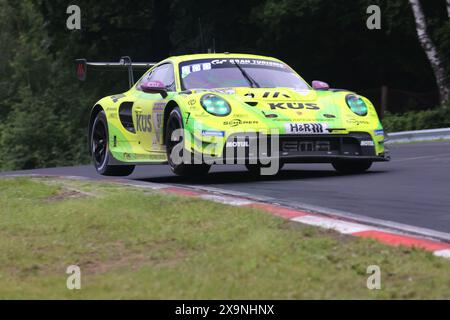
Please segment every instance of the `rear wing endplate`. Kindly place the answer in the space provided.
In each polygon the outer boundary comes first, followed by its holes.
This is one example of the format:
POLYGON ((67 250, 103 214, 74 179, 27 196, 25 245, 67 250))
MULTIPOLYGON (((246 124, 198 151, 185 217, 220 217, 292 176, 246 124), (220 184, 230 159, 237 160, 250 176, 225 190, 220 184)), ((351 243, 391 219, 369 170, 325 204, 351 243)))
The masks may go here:
POLYGON ((91 69, 128 69, 129 84, 130 88, 134 85, 134 78, 133 69, 146 70, 158 64, 154 62, 145 62, 133 63, 128 55, 123 57, 121 57, 119 62, 89 62, 85 59, 76 59, 76 72, 77 78, 81 81, 85 81, 87 76, 87 66, 91 69))

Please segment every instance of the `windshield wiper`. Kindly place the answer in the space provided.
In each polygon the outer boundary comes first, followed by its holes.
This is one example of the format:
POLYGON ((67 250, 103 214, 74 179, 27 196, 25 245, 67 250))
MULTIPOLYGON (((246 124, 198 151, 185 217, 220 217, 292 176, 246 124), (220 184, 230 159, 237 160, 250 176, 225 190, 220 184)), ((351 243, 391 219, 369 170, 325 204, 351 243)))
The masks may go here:
POLYGON ((242 74, 250 84, 252 88, 257 87, 255 88, 260 88, 260 85, 244 70, 238 63, 234 63, 238 69, 239 69, 242 74))

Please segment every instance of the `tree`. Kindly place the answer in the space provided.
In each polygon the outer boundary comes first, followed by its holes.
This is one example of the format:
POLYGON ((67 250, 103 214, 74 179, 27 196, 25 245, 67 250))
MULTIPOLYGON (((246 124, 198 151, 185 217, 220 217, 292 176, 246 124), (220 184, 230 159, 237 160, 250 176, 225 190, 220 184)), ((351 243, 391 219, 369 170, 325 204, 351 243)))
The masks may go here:
MULTIPOLYGON (((445 68, 437 49, 428 33, 425 17, 422 7, 419 0, 409 0, 414 15, 415 21, 417 34, 421 45, 425 52, 433 70, 436 79, 436 83, 439 91, 440 99, 441 103, 443 104, 449 101, 450 87, 449 81, 448 81, 445 68)), ((450 0, 447 0, 447 4, 450 5, 450 0)))

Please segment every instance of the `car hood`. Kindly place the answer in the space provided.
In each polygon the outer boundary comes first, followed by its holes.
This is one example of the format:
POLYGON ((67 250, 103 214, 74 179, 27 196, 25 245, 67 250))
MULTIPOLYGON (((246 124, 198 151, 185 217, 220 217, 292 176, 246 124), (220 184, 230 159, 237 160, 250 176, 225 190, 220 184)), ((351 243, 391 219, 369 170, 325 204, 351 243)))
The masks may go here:
MULTIPOLYGON (((339 122, 343 115, 340 107, 335 98, 339 99, 340 97, 334 95, 333 91, 318 91, 310 89, 298 90, 287 88, 233 88, 230 92, 235 92, 228 97, 238 103, 244 105, 247 110, 251 109, 259 111, 264 118, 288 121, 317 122, 339 122)), ((345 97, 341 100, 345 101, 345 97)))
POLYGON ((315 90, 311 89, 299 90, 287 88, 224 88, 212 90, 194 90, 185 98, 195 106, 204 94, 211 93, 217 94, 227 100, 233 112, 224 117, 205 117, 205 109, 196 107, 190 109, 192 116, 202 123, 209 129, 228 129, 239 130, 249 128, 271 129, 276 128, 284 132, 286 124, 305 123, 323 123, 335 133, 343 131, 357 131, 381 127, 375 110, 368 100, 369 112, 368 116, 358 116, 351 111, 346 102, 346 96, 353 92, 342 90, 315 90))

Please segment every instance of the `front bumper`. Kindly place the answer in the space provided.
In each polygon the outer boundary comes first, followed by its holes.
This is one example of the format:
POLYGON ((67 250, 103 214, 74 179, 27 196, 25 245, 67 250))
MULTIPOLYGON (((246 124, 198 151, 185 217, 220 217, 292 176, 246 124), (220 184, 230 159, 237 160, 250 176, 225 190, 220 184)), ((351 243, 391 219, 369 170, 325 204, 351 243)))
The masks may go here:
MULTIPOLYGON (((228 137, 223 148, 221 156, 216 158, 229 164, 233 161, 237 164, 247 163, 256 161, 262 158, 269 158, 278 157, 283 163, 330 163, 337 160, 361 160, 377 162, 390 160, 390 156, 388 150, 384 148, 383 142, 378 142, 373 140, 370 134, 363 132, 352 132, 348 134, 306 135, 291 135, 267 136, 259 134, 243 134, 237 133, 228 137), (377 153, 377 149, 383 151, 377 153)), ((216 157, 209 156, 209 161, 216 157)))

